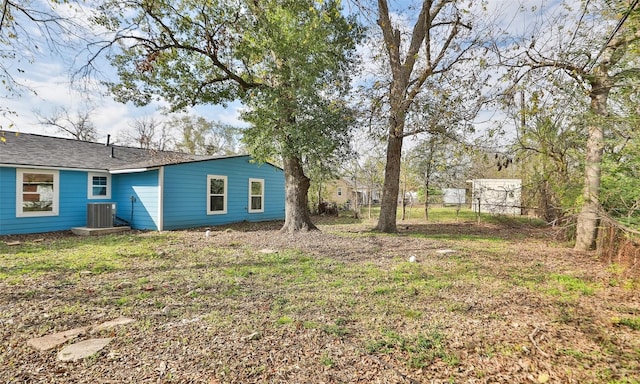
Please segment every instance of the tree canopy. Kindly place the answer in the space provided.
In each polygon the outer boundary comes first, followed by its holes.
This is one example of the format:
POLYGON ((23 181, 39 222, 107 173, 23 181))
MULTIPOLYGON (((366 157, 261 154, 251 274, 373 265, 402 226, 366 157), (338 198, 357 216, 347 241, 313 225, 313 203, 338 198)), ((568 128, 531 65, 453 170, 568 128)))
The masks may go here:
MULTIPOLYGON (((480 63, 483 57, 473 51, 480 46, 480 31, 473 32, 472 15, 466 4, 456 0, 446 0, 424 1, 420 3, 417 16, 412 17, 412 27, 404 26, 401 19, 395 18, 390 10, 388 0, 377 0, 377 24, 380 29, 386 57, 387 71, 391 79, 385 91, 385 101, 388 105, 386 166, 381 209, 377 229, 384 232, 395 232, 403 140, 406 135, 427 131, 433 127, 407 129, 406 124, 418 97, 434 90, 430 95, 435 102, 449 106, 448 101, 452 91, 445 88, 432 88, 428 86, 430 82, 445 84, 457 74, 467 73, 467 83, 470 87, 483 85, 483 81, 475 78, 470 61, 476 59, 480 63)), ((427 115, 431 112, 421 107, 421 114, 427 115)), ((436 115, 432 121, 438 121, 443 115, 436 115)), ((465 78, 461 76, 458 81, 465 78)))
POLYGON ((262 2, 216 0, 203 4, 187 0, 177 1, 113 0, 105 2, 94 22, 113 31, 114 37, 101 51, 110 50, 110 59, 117 69, 119 80, 108 85, 118 101, 144 105, 157 98, 169 103, 173 110, 204 104, 221 104, 240 99, 246 107, 242 117, 253 125, 246 130, 244 140, 253 156, 260 161, 281 156, 286 180, 286 218, 283 230, 315 229, 307 213, 307 194, 309 183, 303 168, 305 158, 326 156, 344 144, 348 136, 350 121, 347 108, 341 98, 349 86, 349 68, 360 31, 354 21, 344 16, 338 1, 272 0, 262 2))
MULTIPOLYGON (((504 65, 510 68, 510 75, 517 83, 526 81, 532 74, 539 73, 546 90, 552 97, 558 92, 572 92, 572 97, 582 101, 585 112, 582 116, 587 138, 584 148, 584 180, 581 200, 575 203, 581 207, 577 220, 575 249, 588 250, 595 247, 601 208, 600 195, 606 138, 611 128, 613 111, 609 99, 622 87, 629 86, 640 78, 640 63, 637 59, 638 44, 640 37, 637 20, 640 14, 637 0, 630 4, 625 1, 594 1, 584 3, 580 15, 575 21, 570 34, 559 26, 539 36, 524 36, 509 48, 499 50, 504 65)), ((560 14, 557 20, 566 22, 567 16, 560 14)))

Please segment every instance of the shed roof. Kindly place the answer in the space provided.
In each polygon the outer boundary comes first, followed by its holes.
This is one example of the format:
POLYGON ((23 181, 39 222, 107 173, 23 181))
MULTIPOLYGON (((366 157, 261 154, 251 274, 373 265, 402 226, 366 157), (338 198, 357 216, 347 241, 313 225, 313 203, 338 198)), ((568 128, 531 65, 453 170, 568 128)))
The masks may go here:
POLYGON ((6 142, 0 142, 0 166, 21 166, 80 169, 111 171, 154 167, 173 164, 223 158, 219 156, 209 156, 193 155, 179 152, 161 151, 151 150, 99 143, 82 141, 71 139, 33 134, 4 131, 6 142))

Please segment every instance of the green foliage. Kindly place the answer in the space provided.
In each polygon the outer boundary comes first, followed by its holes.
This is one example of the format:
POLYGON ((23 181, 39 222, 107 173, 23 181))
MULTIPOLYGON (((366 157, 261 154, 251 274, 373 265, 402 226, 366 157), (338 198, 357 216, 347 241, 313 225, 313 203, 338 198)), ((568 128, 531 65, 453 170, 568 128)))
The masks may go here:
POLYGON ((327 157, 346 145, 349 139, 350 114, 341 98, 349 83, 348 70, 359 32, 354 21, 344 17, 338 1, 317 2, 313 1, 271 0, 260 3, 240 0, 231 2, 214 0, 203 4, 186 0, 178 1, 161 0, 152 2, 133 0, 125 1, 114 0, 104 3, 95 23, 118 32, 117 41, 122 49, 110 58, 116 68, 120 82, 108 84, 117 100, 144 105, 157 98, 163 98, 175 111, 197 104, 221 104, 240 99, 246 107, 243 118, 253 126, 245 131, 244 140, 250 152, 261 162, 276 156, 295 156, 301 159, 327 157))
POLYGON ((194 154, 205 155, 232 155, 238 153, 241 129, 216 122, 209 121, 201 117, 186 115, 187 116, 174 117, 165 124, 171 127, 178 129, 180 140, 178 144, 178 148, 185 152, 194 154))
POLYGON ((355 48, 356 34, 353 23, 341 16, 337 2, 315 3, 304 1, 283 2, 272 1, 256 18, 256 31, 252 31, 247 49, 256 54, 268 76, 268 87, 256 88, 249 91, 245 102, 249 108, 241 117, 253 125, 245 133, 245 140, 252 154, 262 160, 275 154, 300 156, 312 165, 334 154, 341 157, 348 146, 352 114, 340 97, 348 88, 347 68, 350 60, 349 54, 355 48), (299 27, 304 22, 304 28, 299 27))
POLYGON ((419 183, 417 188, 419 201, 424 203, 427 191, 429 196, 442 194, 441 189, 455 187, 464 188, 470 173, 471 161, 463 146, 442 134, 436 133, 419 142, 408 155, 409 171, 419 183))
POLYGON ((636 93, 630 93, 628 89, 624 89, 614 95, 620 106, 616 119, 610 120, 611 133, 605 149, 605 156, 603 164, 602 179, 601 204, 605 210, 629 226, 640 226, 640 216, 638 212, 640 208, 640 138, 637 133, 640 122, 637 109, 638 97, 636 93))
POLYGON ((95 23, 116 33, 111 47, 120 47, 110 58, 118 73, 119 82, 107 84, 117 101, 145 105, 156 98, 165 101, 175 110, 206 104, 222 105, 232 101, 241 101, 245 107, 241 117, 252 125, 244 131, 243 141, 251 155, 259 162, 281 158, 285 175, 287 213, 283 230, 297 231, 303 228, 314 228, 307 214, 309 181, 305 173, 305 164, 314 164, 332 157, 339 157, 348 146, 352 124, 352 115, 343 96, 348 87, 352 57, 360 33, 354 21, 343 16, 339 1, 289 0, 268 0, 259 2, 244 0, 196 2, 189 0, 124 0, 110 0, 100 7, 95 23))
POLYGON ((525 206, 537 207, 538 213, 545 221, 550 222, 563 216, 567 212, 573 212, 578 205, 577 200, 581 194, 581 180, 579 176, 581 149, 585 144, 584 139, 583 127, 571 119, 565 117, 559 108, 551 113, 560 115, 552 116, 549 111, 541 107, 539 99, 540 95, 534 91, 531 96, 530 106, 520 113, 527 115, 530 123, 520 127, 520 137, 515 148, 521 160, 521 169, 528 182, 529 187, 524 189, 525 206))

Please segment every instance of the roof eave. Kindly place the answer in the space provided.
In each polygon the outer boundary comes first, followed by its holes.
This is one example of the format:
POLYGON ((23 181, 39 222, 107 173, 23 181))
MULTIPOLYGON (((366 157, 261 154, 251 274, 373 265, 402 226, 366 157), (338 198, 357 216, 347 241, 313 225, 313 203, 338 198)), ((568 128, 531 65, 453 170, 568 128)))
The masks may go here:
POLYGON ((0 167, 9 168, 17 168, 40 169, 46 169, 50 170, 52 169, 56 170, 69 171, 94 172, 108 172, 108 170, 103 168, 79 168, 59 166, 43 165, 24 164, 12 163, 0 163, 0 167))

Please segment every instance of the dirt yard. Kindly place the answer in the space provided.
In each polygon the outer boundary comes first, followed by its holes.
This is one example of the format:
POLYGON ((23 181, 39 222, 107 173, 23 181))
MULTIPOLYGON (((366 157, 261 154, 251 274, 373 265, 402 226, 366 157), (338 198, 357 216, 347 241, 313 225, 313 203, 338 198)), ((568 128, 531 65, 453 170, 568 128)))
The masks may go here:
POLYGON ((429 224, 410 222, 400 224, 397 236, 371 232, 372 224, 336 224, 321 221, 319 233, 279 234, 280 223, 252 224, 212 228, 208 237, 204 229, 163 233, 130 233, 93 239, 78 238, 65 233, 0 238, 0 383, 549 383, 640 383, 640 283, 634 266, 605 263, 594 254, 578 253, 554 237, 553 230, 516 223, 488 224, 465 223, 429 224), (114 338, 105 348, 89 358, 66 363, 55 358, 63 346, 40 352, 26 344, 32 338, 107 321, 121 316, 136 319, 133 323, 94 333, 81 334, 75 341, 96 337, 114 338))

